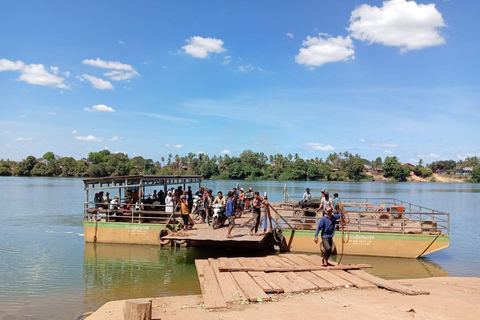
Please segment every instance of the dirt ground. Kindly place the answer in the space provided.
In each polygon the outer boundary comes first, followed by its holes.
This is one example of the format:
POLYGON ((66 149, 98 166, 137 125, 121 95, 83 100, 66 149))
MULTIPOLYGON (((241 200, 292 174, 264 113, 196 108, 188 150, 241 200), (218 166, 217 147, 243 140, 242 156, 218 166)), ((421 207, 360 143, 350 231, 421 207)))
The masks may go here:
MULTIPOLYGON (((282 295, 274 295, 274 301, 246 304, 235 304, 227 309, 220 311, 207 311, 203 309, 202 295, 158 298, 153 299, 153 319, 192 320, 216 319, 221 320, 246 319, 268 319, 283 320, 320 318, 333 319, 436 319, 469 319, 476 320, 480 319, 480 278, 467 278, 443 277, 437 278, 394 280, 416 290, 430 291, 430 295, 408 296, 381 289, 367 289, 343 288, 332 291, 312 292, 304 294, 282 295)), ((124 301, 114 301, 106 304, 89 317, 88 320, 111 320, 123 319, 123 307, 124 301)))

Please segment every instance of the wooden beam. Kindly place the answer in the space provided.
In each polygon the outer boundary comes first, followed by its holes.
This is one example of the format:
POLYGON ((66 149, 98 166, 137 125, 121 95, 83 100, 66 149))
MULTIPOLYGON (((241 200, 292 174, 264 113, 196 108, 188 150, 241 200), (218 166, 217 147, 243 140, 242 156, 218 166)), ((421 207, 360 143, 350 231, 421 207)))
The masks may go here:
POLYGON ((348 272, 357 277, 374 284, 381 288, 400 293, 407 295, 429 295, 431 292, 423 291, 419 291, 410 289, 397 283, 374 276, 362 270, 348 270, 348 272))
POLYGON ((353 264, 351 265, 341 265, 322 267, 324 266, 309 266, 305 267, 299 266, 265 267, 258 266, 256 267, 251 267, 237 266, 235 267, 231 266, 223 267, 219 267, 220 272, 252 271, 261 272, 294 272, 307 271, 330 270, 345 270, 367 268, 372 268, 372 266, 368 264, 353 264))
POLYGON ((241 289, 246 297, 247 297, 249 301, 255 302, 261 299, 266 301, 271 299, 263 290, 262 288, 258 286, 256 282, 245 272, 233 272, 231 273, 237 284, 241 289))
POLYGON ((377 288, 377 286, 376 285, 361 278, 355 276, 343 270, 331 270, 330 272, 350 282, 356 287, 360 289, 370 289, 377 288))
POLYGON ((332 284, 335 287, 344 287, 347 285, 352 286, 352 283, 342 278, 341 278, 326 270, 318 270, 316 271, 312 271, 312 273, 321 278, 332 284))

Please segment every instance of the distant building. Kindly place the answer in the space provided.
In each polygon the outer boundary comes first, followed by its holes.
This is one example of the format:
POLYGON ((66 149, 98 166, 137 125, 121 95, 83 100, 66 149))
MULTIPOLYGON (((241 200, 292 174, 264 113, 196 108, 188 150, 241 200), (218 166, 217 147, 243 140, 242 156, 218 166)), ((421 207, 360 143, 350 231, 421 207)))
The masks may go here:
POLYGON ((413 164, 409 163, 399 163, 403 166, 404 165, 411 167, 409 168, 414 168, 415 166, 413 164))
POLYGON ((340 170, 338 168, 334 168, 330 171, 333 172, 337 172, 340 170))
POLYGON ((383 173, 383 169, 379 167, 378 167, 375 169, 377 173, 383 173))
POLYGON ((372 167, 368 165, 364 165, 364 171, 369 172, 373 171, 372 170, 372 167))
POLYGON ((457 169, 456 172, 458 174, 471 174, 473 170, 473 167, 463 167, 465 168, 457 169))

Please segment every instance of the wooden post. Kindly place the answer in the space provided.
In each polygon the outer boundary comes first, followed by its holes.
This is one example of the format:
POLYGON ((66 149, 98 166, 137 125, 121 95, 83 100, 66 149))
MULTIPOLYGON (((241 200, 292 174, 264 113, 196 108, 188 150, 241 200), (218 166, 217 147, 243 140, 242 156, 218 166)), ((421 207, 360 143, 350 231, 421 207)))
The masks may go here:
POLYGON ((130 300, 126 300, 123 308, 124 320, 152 320, 152 299, 132 299, 130 300))

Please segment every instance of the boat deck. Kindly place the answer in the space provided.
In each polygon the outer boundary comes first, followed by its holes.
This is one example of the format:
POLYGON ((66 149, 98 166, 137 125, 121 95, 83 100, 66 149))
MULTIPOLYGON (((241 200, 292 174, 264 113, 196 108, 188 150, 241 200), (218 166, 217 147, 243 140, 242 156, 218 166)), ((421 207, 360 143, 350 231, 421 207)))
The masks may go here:
POLYGON ((166 236, 162 237, 162 240, 175 240, 180 241, 185 240, 190 242, 190 244, 195 244, 195 242, 207 242, 211 244, 215 242, 221 242, 225 245, 225 242, 231 242, 237 245, 241 243, 248 245, 264 244, 268 239, 271 234, 267 232, 263 234, 263 229, 258 231, 257 235, 249 235, 252 215, 248 213, 242 215, 242 217, 235 219, 236 224, 231 234, 234 238, 227 238, 228 220, 223 227, 214 230, 211 225, 207 227, 206 223, 196 223, 191 230, 183 231, 178 231, 166 236))

